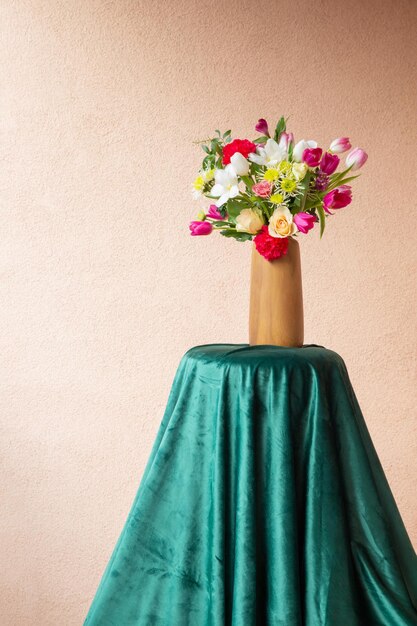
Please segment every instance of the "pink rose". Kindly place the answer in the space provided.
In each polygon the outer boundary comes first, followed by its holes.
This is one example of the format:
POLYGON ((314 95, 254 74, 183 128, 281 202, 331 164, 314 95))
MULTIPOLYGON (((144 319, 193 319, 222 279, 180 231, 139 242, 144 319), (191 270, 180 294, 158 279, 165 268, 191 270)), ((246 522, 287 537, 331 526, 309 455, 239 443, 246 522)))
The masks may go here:
POLYGON ((213 227, 211 223, 206 221, 193 221, 189 224, 190 234, 193 236, 209 235, 212 231, 213 227))
POLYGON ((303 153, 302 159, 310 168, 314 168, 318 166, 320 162, 322 156, 322 152, 323 152, 321 148, 306 148, 303 153))
POLYGON ((344 207, 350 204, 352 199, 352 194, 350 185, 342 185, 328 193, 324 196, 323 201, 324 209, 326 213, 330 213, 329 209, 339 209, 344 207))
POLYGON ((330 151, 334 153, 342 153, 347 151, 351 149, 352 146, 348 137, 341 137, 332 141, 330 145, 330 151))
POLYGON ((331 154, 330 152, 325 152, 322 157, 320 164, 320 170, 326 174, 330 175, 334 173, 338 166, 340 161, 339 157, 335 154, 331 154))
POLYGON ((271 184, 267 181, 262 181, 260 182, 255 184, 252 188, 253 193, 258 196, 262 198, 268 198, 271 194, 272 188, 271 184))
POLYGON ((293 219, 299 231, 305 234, 314 227, 314 225, 317 220, 316 216, 309 214, 305 212, 300 212, 294 215, 293 219))

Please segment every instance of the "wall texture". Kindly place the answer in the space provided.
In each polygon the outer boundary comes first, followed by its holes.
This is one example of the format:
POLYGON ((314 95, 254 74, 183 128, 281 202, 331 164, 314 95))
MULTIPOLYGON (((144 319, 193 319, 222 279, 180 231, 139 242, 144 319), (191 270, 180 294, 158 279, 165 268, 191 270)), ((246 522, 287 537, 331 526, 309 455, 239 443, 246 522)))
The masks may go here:
POLYGON ((219 1, 1 0, 1 201, 0 284, 2 513, 0 522, 3 559, 0 584, 1 626, 71 626, 81 624, 134 497, 158 427, 177 363, 192 344, 247 341, 249 246, 217 237, 197 239, 188 236, 187 224, 197 211, 189 189, 202 154, 192 142, 218 128, 232 128, 236 136, 249 136, 258 117, 273 119, 285 113, 296 136, 327 141, 347 133, 371 155, 355 188, 355 202, 332 219, 322 242, 313 234, 302 241, 307 341, 329 346, 344 357, 375 444, 412 540, 417 544, 416 493, 417 456, 415 406, 415 345, 416 181, 417 5, 410 0, 333 1, 219 1))

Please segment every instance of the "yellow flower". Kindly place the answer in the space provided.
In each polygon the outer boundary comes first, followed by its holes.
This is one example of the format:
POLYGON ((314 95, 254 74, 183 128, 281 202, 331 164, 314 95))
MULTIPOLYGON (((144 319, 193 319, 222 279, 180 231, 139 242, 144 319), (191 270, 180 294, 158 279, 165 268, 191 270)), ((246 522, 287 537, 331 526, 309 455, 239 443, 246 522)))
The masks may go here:
POLYGON ((269 182, 273 182, 279 178, 279 172, 278 170, 274 168, 269 168, 271 169, 267 169, 264 175, 264 180, 268 181, 269 182))
POLYGON ((293 163, 292 168, 292 172, 297 181, 299 181, 303 180, 307 172, 308 168, 307 164, 303 162, 301 163, 293 163))
POLYGON ((283 195, 279 193, 274 193, 276 194, 271 195, 269 199, 270 201, 271 202, 275 204, 281 204, 283 201, 283 195))
POLYGON ((210 169, 208 170, 204 170, 202 173, 202 177, 204 182, 210 182, 214 177, 215 171, 214 169, 210 169))
POLYGON ((296 181, 289 178, 283 178, 280 184, 281 188, 285 193, 289 193, 290 194, 296 189, 297 185, 296 181))
POLYGON ((193 184, 193 187, 195 191, 202 191, 204 187, 205 182, 203 177, 202 175, 198 175, 193 184))
POLYGON ((278 166, 279 172, 282 174, 289 174, 291 171, 291 163, 287 161, 283 160, 285 161, 281 161, 278 166))

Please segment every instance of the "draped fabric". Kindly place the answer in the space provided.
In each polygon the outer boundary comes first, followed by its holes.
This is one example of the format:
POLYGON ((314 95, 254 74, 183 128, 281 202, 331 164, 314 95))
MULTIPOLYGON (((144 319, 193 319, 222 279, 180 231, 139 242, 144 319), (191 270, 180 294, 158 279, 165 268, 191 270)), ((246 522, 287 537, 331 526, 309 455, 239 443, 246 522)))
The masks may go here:
POLYGON ((222 345, 197 346, 186 353, 178 368, 161 426, 130 513, 86 619, 87 626, 417 626, 417 560, 351 386, 343 360, 336 353, 316 345, 293 349, 270 346, 222 345))

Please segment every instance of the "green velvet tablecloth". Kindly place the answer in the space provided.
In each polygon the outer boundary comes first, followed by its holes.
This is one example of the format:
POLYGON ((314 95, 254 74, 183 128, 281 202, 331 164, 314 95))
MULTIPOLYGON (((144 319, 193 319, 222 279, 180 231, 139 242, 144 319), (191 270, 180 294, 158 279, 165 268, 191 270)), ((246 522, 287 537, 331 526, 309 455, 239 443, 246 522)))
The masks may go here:
POLYGON ((417 626, 417 558, 408 537, 352 389, 343 360, 336 353, 315 345, 292 349, 269 346, 210 345, 191 348, 182 359, 173 384, 167 407, 133 507, 90 609, 84 625, 97 626, 417 626))

